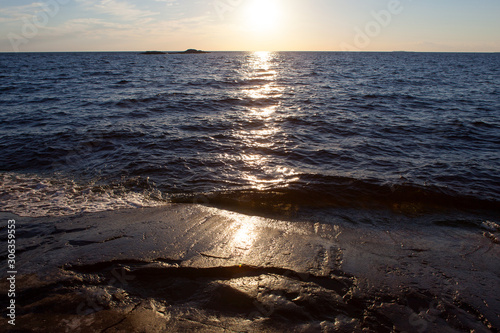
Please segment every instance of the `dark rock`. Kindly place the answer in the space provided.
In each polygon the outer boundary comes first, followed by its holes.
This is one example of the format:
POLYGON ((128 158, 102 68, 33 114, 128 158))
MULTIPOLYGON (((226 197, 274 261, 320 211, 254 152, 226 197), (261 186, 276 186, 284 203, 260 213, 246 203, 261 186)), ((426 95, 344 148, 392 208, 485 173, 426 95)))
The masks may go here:
POLYGON ((183 52, 171 52, 168 54, 202 54, 209 53, 211 52, 200 51, 202 50, 191 49, 189 49, 183 52))
POLYGON ((140 54, 147 55, 157 55, 166 54, 165 52, 157 51, 147 51, 140 54))

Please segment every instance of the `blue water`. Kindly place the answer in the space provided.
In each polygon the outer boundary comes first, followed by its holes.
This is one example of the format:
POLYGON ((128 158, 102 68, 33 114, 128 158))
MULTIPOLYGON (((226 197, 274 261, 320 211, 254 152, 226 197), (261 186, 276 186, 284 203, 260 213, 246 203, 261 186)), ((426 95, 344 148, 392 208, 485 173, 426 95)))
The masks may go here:
MULTIPOLYGON (((267 53, 217 53, 182 55, 143 55, 136 53, 60 53, 0 54, 0 171, 3 176, 3 190, 11 177, 49 177, 100 186, 103 190, 120 187, 128 191, 156 193, 155 198, 168 201, 188 201, 201 193, 214 202, 238 201, 256 204, 260 202, 289 203, 300 206, 386 206, 403 202, 447 207, 498 208, 500 195, 500 54, 404 53, 329 53, 307 52, 267 53)), ((4 194, 4 200, 20 200, 14 197, 4 194)))

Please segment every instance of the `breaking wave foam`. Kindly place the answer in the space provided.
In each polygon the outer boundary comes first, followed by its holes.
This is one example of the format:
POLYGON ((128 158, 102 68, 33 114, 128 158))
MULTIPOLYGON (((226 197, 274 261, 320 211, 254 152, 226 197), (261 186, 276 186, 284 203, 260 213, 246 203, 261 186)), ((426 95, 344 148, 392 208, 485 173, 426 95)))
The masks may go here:
POLYGON ((94 183, 79 184, 73 180, 63 177, 33 175, 13 173, 0 173, 0 210, 10 212, 22 216, 36 217, 43 216, 62 216, 82 213, 131 208, 140 208, 161 206, 166 204, 159 192, 153 189, 146 189, 141 192, 131 190, 122 184, 99 186, 94 183))

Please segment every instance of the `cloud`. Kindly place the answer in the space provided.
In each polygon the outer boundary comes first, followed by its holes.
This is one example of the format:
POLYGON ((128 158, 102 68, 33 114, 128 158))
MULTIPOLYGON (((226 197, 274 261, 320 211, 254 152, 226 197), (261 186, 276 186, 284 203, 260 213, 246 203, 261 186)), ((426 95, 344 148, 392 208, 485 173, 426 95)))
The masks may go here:
POLYGON ((82 18, 80 19, 75 19, 69 20, 57 27, 47 28, 44 35, 58 36, 65 35, 71 35, 77 33, 81 33, 92 32, 94 35, 96 31, 111 30, 115 31, 127 29, 130 25, 111 22, 105 20, 92 18, 82 18))
MULTIPOLYGON (((224 28, 217 26, 213 26, 213 17, 206 11, 184 13, 178 0, 150 0, 151 7, 141 7, 126 0, 75 0, 77 4, 77 15, 68 15, 68 11, 61 11, 56 19, 49 18, 48 24, 38 25, 36 34, 31 37, 27 37, 27 42, 20 45, 20 51, 105 50, 139 50, 153 44, 156 48, 165 49, 178 49, 190 47, 202 48, 201 43, 208 49, 209 45, 208 38, 213 35, 219 36, 223 35, 224 28), (164 10, 152 11, 160 5, 164 10)), ((13 51, 7 36, 11 32, 22 37, 26 20, 33 24, 35 15, 46 10, 42 2, 35 2, 24 6, 13 6, 0 9, 0 21, 2 25, 0 32, 0 51, 13 51), (18 22, 3 24, 6 20, 14 20, 18 22)))
POLYGON ((198 35, 203 31, 204 23, 208 21, 206 16, 201 16, 169 21, 162 21, 154 20, 150 17, 138 18, 132 22, 121 22, 111 21, 101 18, 81 18, 68 20, 58 26, 48 27, 39 30, 37 38, 39 42, 64 38, 64 39, 79 40, 83 43, 93 40, 103 41, 108 40, 114 43, 123 42, 123 49, 129 48, 146 41, 153 43, 171 38, 176 38, 180 35, 198 35))
POLYGON ((4 23, 9 22, 17 21, 23 18, 28 16, 32 16, 41 11, 47 6, 43 3, 39 2, 35 2, 25 5, 19 6, 15 6, 5 7, 0 9, 0 22, 4 23))
POLYGON ((98 13, 103 14, 110 15, 123 20, 136 20, 141 19, 159 14, 159 13, 147 10, 143 10, 139 9, 134 5, 124 1, 112 0, 102 0, 98 1, 84 0, 76 0, 83 5, 85 9, 94 11, 98 13))
POLYGON ((159 2, 163 2, 167 4, 167 6, 179 5, 179 1, 177 0, 155 0, 153 1, 159 2))

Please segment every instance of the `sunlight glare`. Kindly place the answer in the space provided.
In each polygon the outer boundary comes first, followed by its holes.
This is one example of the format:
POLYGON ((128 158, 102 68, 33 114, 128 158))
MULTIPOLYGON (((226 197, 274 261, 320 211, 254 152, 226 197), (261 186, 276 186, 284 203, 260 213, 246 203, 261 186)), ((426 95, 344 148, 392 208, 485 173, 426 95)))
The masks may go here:
POLYGON ((281 13, 280 9, 276 0, 252 0, 247 7, 245 13, 246 23, 248 28, 253 31, 270 33, 273 32, 276 28, 280 19, 281 13))
POLYGON ((240 249, 247 250, 252 246, 257 236, 255 230, 254 224, 249 221, 245 223, 245 222, 240 223, 237 227, 238 228, 233 238, 233 243, 235 247, 240 249))

